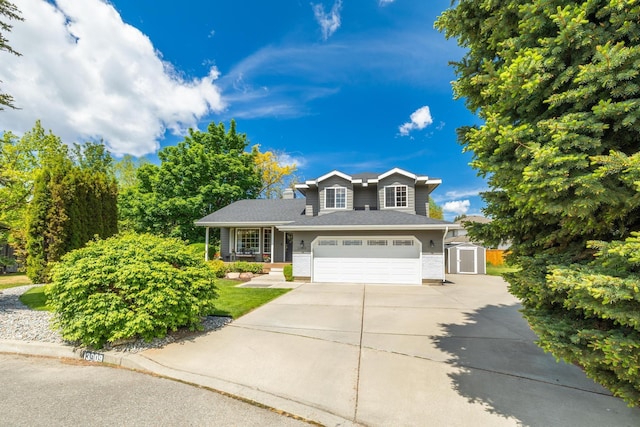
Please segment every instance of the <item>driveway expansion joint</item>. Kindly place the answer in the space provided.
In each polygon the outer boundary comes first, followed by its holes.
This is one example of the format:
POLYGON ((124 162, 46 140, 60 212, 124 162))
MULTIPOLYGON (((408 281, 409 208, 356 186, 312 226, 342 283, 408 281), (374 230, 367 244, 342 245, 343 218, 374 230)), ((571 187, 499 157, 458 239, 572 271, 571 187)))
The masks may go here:
POLYGON ((363 287, 362 299, 360 331, 359 344, 358 359, 356 375, 355 392, 355 400, 353 420, 354 423, 357 423, 358 410, 359 398, 360 376, 361 364, 362 356, 364 329, 365 306, 366 296, 366 287, 363 287))

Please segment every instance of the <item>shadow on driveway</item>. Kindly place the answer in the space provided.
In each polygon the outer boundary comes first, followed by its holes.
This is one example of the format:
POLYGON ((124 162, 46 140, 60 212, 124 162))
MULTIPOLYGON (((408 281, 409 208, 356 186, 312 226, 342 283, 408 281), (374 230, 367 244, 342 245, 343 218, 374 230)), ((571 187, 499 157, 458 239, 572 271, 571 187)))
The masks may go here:
POLYGON ((579 368, 556 360, 534 344, 536 336, 529 328, 519 311, 520 304, 508 305, 489 305, 466 314, 466 324, 440 324, 445 330, 444 335, 432 337, 436 347, 450 355, 448 363, 457 368, 456 372, 449 374, 454 389, 471 403, 483 405, 489 413, 516 420, 519 425, 537 427, 580 425, 585 426, 636 426, 640 417, 640 409, 628 408, 622 400, 611 396, 609 392, 589 379, 579 368))

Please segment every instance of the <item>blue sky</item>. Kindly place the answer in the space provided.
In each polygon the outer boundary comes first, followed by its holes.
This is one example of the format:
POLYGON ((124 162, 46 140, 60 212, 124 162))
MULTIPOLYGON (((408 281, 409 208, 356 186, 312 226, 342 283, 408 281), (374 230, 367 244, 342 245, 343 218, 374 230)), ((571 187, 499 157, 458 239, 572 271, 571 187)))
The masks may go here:
POLYGON ((483 204, 477 193, 487 186, 469 165, 471 154, 463 154, 455 134, 456 127, 480 123, 459 100, 454 102, 450 83, 455 77, 448 62, 460 58, 464 52, 432 27, 436 17, 450 5, 450 1, 381 0, 304 1, 286 0, 146 1, 58 0, 14 0, 26 20, 15 24, 8 41, 24 56, 17 58, 4 53, 0 79, 22 109, 0 113, 0 129, 21 133, 31 128, 37 119, 67 142, 102 139, 116 156, 128 153, 153 159, 159 148, 177 143, 188 127, 205 128, 208 123, 236 119, 238 131, 246 133, 252 144, 287 154, 281 159, 298 164, 298 177, 311 180, 335 168, 346 173, 381 172, 397 167, 444 180, 432 195, 445 210, 448 220, 461 213, 478 214, 483 204))

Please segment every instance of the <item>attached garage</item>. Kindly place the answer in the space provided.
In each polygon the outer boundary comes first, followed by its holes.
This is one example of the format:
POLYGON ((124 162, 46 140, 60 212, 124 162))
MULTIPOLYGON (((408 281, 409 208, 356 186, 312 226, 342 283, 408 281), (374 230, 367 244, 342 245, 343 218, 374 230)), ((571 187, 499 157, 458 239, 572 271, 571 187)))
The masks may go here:
POLYGON ((364 283, 402 284, 422 284, 421 242, 413 236, 395 236, 385 237, 377 236, 339 237, 331 236, 329 237, 317 237, 311 244, 312 266, 312 281, 332 283, 339 282, 364 283))

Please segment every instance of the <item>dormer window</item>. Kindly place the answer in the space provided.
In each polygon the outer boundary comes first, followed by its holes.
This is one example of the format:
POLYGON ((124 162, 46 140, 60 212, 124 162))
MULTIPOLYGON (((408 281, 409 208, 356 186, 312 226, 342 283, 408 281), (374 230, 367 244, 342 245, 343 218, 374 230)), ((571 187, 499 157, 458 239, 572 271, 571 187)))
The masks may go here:
POLYGON ((391 186, 385 186, 385 207, 390 208, 399 208, 408 207, 407 189, 407 185, 395 185, 391 186))
POLYGON ((330 188, 325 188, 325 209, 346 209, 346 188, 342 187, 334 187, 330 188))

